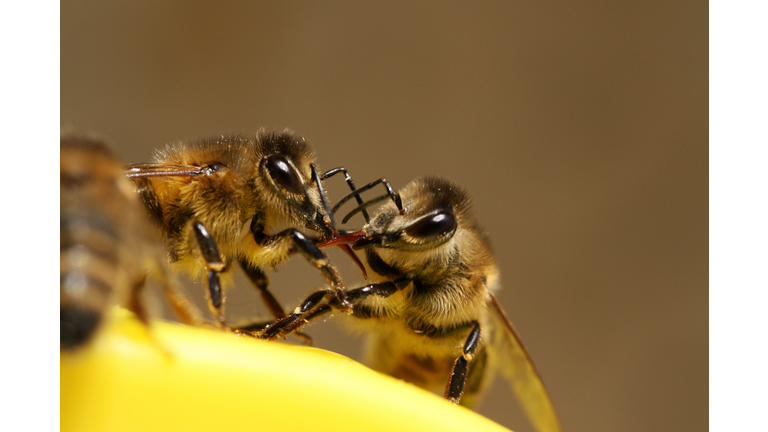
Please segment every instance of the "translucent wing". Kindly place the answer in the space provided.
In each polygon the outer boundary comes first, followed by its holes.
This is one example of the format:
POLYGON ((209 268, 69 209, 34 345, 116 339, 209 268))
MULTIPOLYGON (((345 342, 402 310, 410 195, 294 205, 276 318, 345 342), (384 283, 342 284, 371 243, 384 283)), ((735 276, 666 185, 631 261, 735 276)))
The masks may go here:
POLYGON ((495 297, 490 293, 489 304, 492 318, 495 322, 495 332, 493 343, 498 351, 497 366, 511 384, 514 391, 530 422, 541 432, 558 432, 562 430, 560 423, 547 391, 529 355, 523 345, 519 336, 495 297))
POLYGON ((129 178, 146 177, 167 177, 171 176, 182 177, 189 177, 203 174, 203 168, 194 166, 174 165, 147 163, 136 163, 127 166, 126 176, 129 178))

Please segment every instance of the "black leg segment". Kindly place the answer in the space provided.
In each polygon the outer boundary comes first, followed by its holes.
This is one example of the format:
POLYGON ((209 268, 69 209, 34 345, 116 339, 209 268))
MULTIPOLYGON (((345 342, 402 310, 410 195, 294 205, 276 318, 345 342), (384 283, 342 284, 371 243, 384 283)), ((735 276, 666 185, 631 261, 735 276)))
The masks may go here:
POLYGON ((260 268, 252 266, 251 264, 244 260, 240 260, 241 266, 249 279, 258 290, 263 301, 274 318, 279 319, 285 317, 285 312, 283 308, 271 291, 268 288, 268 278, 260 268))
POLYGON ((198 221, 194 221, 192 225, 201 253, 207 264, 209 270, 207 275, 207 279, 209 291, 209 307, 215 317, 217 325, 223 328, 226 326, 224 317, 223 304, 224 300, 219 275, 224 270, 226 266, 219 253, 218 248, 214 240, 208 231, 202 223, 198 221))
POLYGON ((480 325, 476 321, 473 328, 468 336, 464 346, 462 355, 456 360, 449 380, 446 388, 444 397, 454 403, 459 403, 462 394, 465 386, 469 362, 472 358, 480 340, 480 325))
POLYGON ((340 276, 335 268, 329 262, 327 257, 314 242, 295 228, 290 228, 271 236, 263 234, 263 227, 254 217, 250 228, 256 242, 261 245, 266 247, 282 241, 290 241, 293 246, 293 250, 299 251, 303 257, 313 265, 319 269, 325 278, 333 288, 336 296, 345 308, 351 308, 351 305, 345 298, 344 286, 340 276))
POLYGON ((217 272, 213 270, 209 270, 208 275, 209 294, 210 294, 212 304, 217 310, 221 308, 223 298, 222 293, 219 276, 217 272))
MULTIPOLYGON (((304 300, 294 313, 276 322, 264 330, 259 336, 263 339, 274 339, 278 337, 283 337, 295 331, 312 320, 329 312, 334 309, 346 309, 337 297, 333 297, 326 304, 322 304, 323 300, 335 294, 333 290, 321 290, 313 293, 304 300)), ((398 286, 393 282, 387 282, 376 284, 371 284, 363 287, 348 291, 345 299, 353 304, 353 308, 370 296, 375 295, 386 298, 398 291, 398 286)))
POLYGON ((222 261, 218 249, 214 240, 202 223, 195 221, 193 224, 193 229, 202 254, 208 265, 209 269, 220 271, 223 271, 225 265, 222 261))

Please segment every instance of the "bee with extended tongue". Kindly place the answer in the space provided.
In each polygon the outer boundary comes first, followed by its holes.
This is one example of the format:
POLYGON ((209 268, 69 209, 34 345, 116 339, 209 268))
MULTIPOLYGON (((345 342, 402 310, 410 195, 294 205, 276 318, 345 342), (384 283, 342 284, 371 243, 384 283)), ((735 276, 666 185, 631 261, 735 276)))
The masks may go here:
MULTIPOLYGON (((410 183, 397 193, 390 191, 384 199, 392 198, 379 209, 361 231, 349 233, 323 243, 321 247, 343 243, 365 251, 366 265, 372 284, 348 291, 346 299, 352 304, 350 318, 369 335, 368 359, 372 368, 430 390, 442 392, 449 401, 473 407, 496 368, 505 373, 529 419, 541 431, 560 431, 560 424, 547 392, 531 360, 514 329, 492 293, 498 288, 498 272, 487 238, 472 219, 469 196, 455 184, 439 178, 421 178, 410 183)), ((288 334, 306 323, 341 306, 328 289, 311 295, 289 316, 268 327, 260 336, 269 339, 288 334)), ((379 198, 359 206, 348 217, 363 210, 379 198)))
POLYGON ((144 206, 153 220, 161 229, 173 266, 207 282, 208 304, 218 326, 228 329, 224 317, 224 297, 220 277, 230 273, 233 261, 238 262, 258 290, 271 313, 277 318, 285 316, 282 307, 269 290, 264 270, 278 265, 295 252, 300 252, 306 259, 320 270, 332 289, 339 303, 349 307, 340 276, 313 240, 300 232, 299 227, 320 233, 326 241, 338 235, 332 225, 326 203, 322 199, 322 185, 314 163, 313 150, 304 139, 287 130, 279 133, 259 132, 255 137, 223 136, 191 143, 178 142, 156 152, 153 163, 130 164, 127 176, 135 182, 144 206))

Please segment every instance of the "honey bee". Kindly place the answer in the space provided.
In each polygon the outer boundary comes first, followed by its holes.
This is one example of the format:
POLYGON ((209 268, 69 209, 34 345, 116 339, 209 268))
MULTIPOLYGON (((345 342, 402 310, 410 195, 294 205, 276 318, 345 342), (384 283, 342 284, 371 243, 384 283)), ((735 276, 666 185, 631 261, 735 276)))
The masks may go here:
POLYGON ((164 250, 149 222, 133 189, 133 185, 124 176, 124 166, 114 158, 102 141, 84 136, 62 135, 60 143, 60 344, 62 349, 69 350, 83 346, 94 334, 104 320, 105 311, 118 303, 126 306, 146 325, 149 320, 141 298, 148 266, 164 285, 166 297, 183 322, 193 324, 199 319, 196 312, 168 280, 164 271, 164 250))
MULTIPOLYGON (((228 328, 224 316, 224 293, 222 289, 222 276, 229 280, 233 262, 238 262, 260 294, 269 311, 277 319, 285 316, 282 306, 268 288, 268 279, 263 270, 275 267, 297 251, 321 271, 341 303, 351 307, 344 296, 344 286, 338 273, 312 239, 301 232, 304 228, 317 232, 326 240, 339 235, 334 228, 325 202, 312 148, 304 139, 287 130, 279 133, 271 133, 261 130, 255 137, 223 136, 191 143, 180 142, 168 145, 155 153, 152 163, 131 164, 126 175, 134 181, 144 206, 163 232, 172 264, 195 278, 207 280, 207 298, 209 307, 219 328, 228 328), (249 221, 248 230, 243 229, 249 221)), ((344 245, 345 250, 354 256, 350 246, 344 245)))
MULTIPOLYGON (((390 202, 380 207, 361 231, 352 232, 326 242, 321 247, 341 243, 351 244, 354 249, 365 250, 365 261, 373 283, 347 292, 347 298, 353 305, 349 318, 369 335, 367 356, 373 369, 443 394, 449 401, 472 407, 493 375, 492 371, 501 370, 509 381, 531 423, 540 431, 560 431, 561 427, 547 391, 517 333, 493 294, 498 288, 499 273, 487 237, 473 220, 468 194, 457 185, 439 178, 422 178, 409 183, 398 193, 391 192, 356 208, 347 218, 375 202, 391 198, 390 202)), ((326 289, 312 294, 289 316, 266 328, 259 336, 266 339, 282 336, 340 306, 326 289)))

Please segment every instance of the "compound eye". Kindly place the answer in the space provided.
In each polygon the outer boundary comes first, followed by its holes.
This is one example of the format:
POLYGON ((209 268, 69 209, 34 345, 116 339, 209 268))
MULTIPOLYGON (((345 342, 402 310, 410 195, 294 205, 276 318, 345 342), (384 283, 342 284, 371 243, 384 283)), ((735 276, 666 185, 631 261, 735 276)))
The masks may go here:
POLYGON ((264 163, 268 171, 274 182, 293 194, 303 194, 304 192, 303 184, 299 175, 285 157, 279 154, 272 154, 265 159, 264 163))
POLYGON ((429 238, 440 237, 454 230, 456 226, 456 221, 452 213, 443 211, 422 219, 405 229, 405 233, 412 237, 425 238, 429 238))

